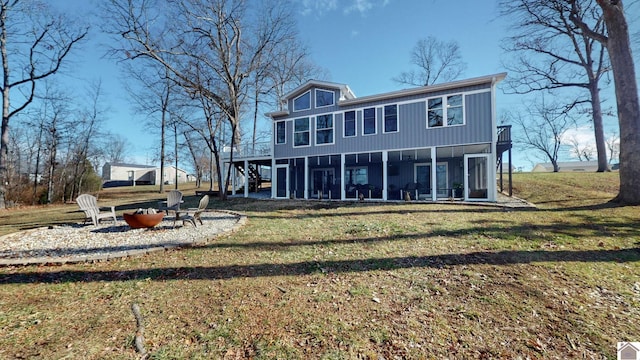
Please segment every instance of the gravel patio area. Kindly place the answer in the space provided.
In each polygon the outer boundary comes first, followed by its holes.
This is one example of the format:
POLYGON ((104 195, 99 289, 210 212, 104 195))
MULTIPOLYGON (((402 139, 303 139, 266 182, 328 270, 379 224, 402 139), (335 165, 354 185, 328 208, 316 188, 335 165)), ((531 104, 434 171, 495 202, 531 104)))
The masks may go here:
POLYGON ((120 216, 115 225, 110 221, 104 221, 98 226, 83 223, 45 227, 17 232, 0 237, 0 266, 64 263, 107 260, 113 258, 142 255, 151 252, 206 243, 219 234, 237 229, 246 222, 246 217, 238 213, 223 211, 203 212, 201 217, 204 223, 195 227, 189 223, 184 226, 181 220, 174 223, 174 216, 168 216, 154 228, 146 229, 131 229, 120 216))

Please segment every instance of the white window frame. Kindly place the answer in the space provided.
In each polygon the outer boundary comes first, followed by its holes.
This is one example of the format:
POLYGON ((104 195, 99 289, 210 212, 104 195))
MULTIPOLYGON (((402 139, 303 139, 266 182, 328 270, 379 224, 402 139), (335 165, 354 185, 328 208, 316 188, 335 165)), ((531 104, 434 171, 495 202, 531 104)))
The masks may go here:
POLYGON ((434 97, 426 98, 426 129, 435 129, 449 127, 462 126, 466 124, 465 97, 465 93, 455 93, 434 97), (462 123, 460 124, 449 125, 447 111, 449 107, 448 99, 454 96, 461 96, 461 104, 460 106, 462 110, 462 123), (432 108, 429 108, 429 100, 438 99, 439 97, 442 101, 442 118, 443 124, 440 126, 429 126, 429 112, 432 108))
POLYGON ((322 108, 332 106, 336 105, 335 104, 335 91, 333 91, 322 89, 315 89, 315 91, 314 96, 315 94, 314 100, 315 108, 322 108), (331 104, 319 106, 317 104, 318 94, 319 92, 323 92, 330 93, 331 95, 332 100, 331 104))
POLYGON ((297 118, 293 120, 293 136, 292 143, 294 148, 298 148, 309 147, 311 146, 312 139, 311 134, 312 136, 311 125, 311 117, 300 117, 302 118, 297 118), (309 143, 305 145, 296 145, 295 137, 297 133, 301 133, 302 132, 297 132, 295 126, 295 122, 298 120, 302 120, 306 118, 308 126, 308 130, 304 131, 305 132, 309 133, 309 143))
POLYGON ((377 112, 378 108, 376 107, 367 107, 362 109, 362 136, 369 136, 376 135, 377 133, 378 128, 377 123, 377 112), (365 111, 369 109, 373 109, 374 111, 374 131, 373 133, 365 134, 365 111))
POLYGON ((333 113, 329 113, 325 114, 321 114, 314 117, 314 124, 315 122, 314 131, 314 144, 317 146, 331 145, 335 144, 335 117, 333 113), (319 130, 323 131, 331 129, 331 142, 323 143, 317 143, 317 134, 319 130), (320 116, 331 116, 331 122, 332 124, 331 128, 321 128, 323 129, 318 128, 318 117, 322 117, 320 116))
POLYGON ((310 90, 300 95, 293 99, 293 111, 296 112, 308 110, 312 109, 311 108, 311 92, 310 90), (296 108, 296 100, 300 99, 302 97, 306 95, 310 96, 309 97, 309 107, 301 109, 296 108))
POLYGON ((390 133, 395 133, 399 132, 399 122, 400 124, 399 117, 399 105, 397 104, 387 104, 382 107, 382 118, 383 116, 382 123, 382 129, 383 133, 387 134, 390 133), (389 106, 395 106, 396 108, 395 116, 396 124, 396 130, 394 131, 386 131, 386 108, 389 106))
POLYGON ((357 135, 357 128, 358 130, 357 121, 357 117, 358 111, 354 110, 343 111, 343 138, 347 138, 356 137, 357 135), (346 113, 348 113, 349 112, 353 112, 354 114, 354 121, 353 119, 354 127, 354 134, 352 135, 346 135, 346 113))
POLYGON ((276 121, 275 124, 275 144, 278 145, 282 145, 287 143, 286 140, 286 121, 282 120, 283 121, 276 121), (284 134, 284 141, 282 142, 278 142, 278 125, 281 123, 285 124, 284 125, 284 130, 283 128, 284 134))

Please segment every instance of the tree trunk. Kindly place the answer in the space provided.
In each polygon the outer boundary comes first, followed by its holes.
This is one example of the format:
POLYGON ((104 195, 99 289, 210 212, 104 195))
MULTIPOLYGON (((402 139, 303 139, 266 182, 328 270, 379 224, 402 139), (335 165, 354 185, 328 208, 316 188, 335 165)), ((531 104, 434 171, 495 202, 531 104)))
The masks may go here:
POLYGON ((590 81, 589 88, 591 99, 593 117, 594 131, 598 164, 597 172, 603 172, 610 171, 608 165, 606 149, 606 144, 604 132, 601 103, 597 81, 590 81))
POLYGON ((614 200, 626 204, 640 204, 640 109, 634 64, 630 46, 628 27, 624 14, 621 0, 596 0, 602 8, 608 32, 607 47, 614 76, 618 117, 620 129, 620 187, 618 195, 614 200))

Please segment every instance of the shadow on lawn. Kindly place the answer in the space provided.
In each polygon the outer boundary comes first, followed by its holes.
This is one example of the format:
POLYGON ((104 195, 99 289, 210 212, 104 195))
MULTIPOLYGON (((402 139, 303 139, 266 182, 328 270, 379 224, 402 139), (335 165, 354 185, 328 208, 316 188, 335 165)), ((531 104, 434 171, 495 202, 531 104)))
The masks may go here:
POLYGON ((156 281, 177 280, 221 280, 242 277, 247 278, 300 275, 307 275, 320 272, 327 273, 342 273, 413 268, 440 268, 449 266, 483 264, 494 265, 526 264, 534 262, 631 262, 640 261, 640 248, 635 248, 614 250, 550 251, 521 251, 477 252, 465 254, 451 254, 415 257, 399 257, 364 259, 360 260, 314 261, 285 264, 266 263, 251 265, 236 265, 213 267, 177 267, 115 271, 88 271, 76 270, 45 272, 19 272, 0 276, 0 284, 54 283, 112 281, 123 281, 139 279, 147 279, 156 281))

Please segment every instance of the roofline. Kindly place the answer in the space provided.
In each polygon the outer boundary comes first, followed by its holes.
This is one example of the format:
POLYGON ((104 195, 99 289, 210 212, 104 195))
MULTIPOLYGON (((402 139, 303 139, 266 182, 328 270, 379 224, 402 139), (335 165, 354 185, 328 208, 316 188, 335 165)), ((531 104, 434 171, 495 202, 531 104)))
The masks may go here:
POLYGON ((297 95, 302 93, 311 87, 315 86, 342 90, 347 98, 355 98, 355 94, 351 90, 346 84, 336 83, 326 81, 322 81, 310 79, 305 83, 297 87, 288 93, 283 96, 282 99, 289 99, 297 95))
POLYGON ((491 83, 492 86, 503 80, 507 74, 506 72, 490 75, 451 82, 420 87, 367 96, 351 99, 339 101, 339 105, 352 105, 367 102, 383 100, 400 97, 415 95, 432 92, 447 90, 455 88, 491 83))
MULTIPOLYGON (((337 88, 344 90, 353 97, 337 101, 339 106, 353 105, 368 102, 384 100, 407 96, 415 95, 464 87, 489 83, 493 86, 500 82, 507 76, 506 72, 500 73, 439 84, 401 90, 356 98, 347 85, 335 83, 311 80, 293 90, 283 97, 283 99, 288 99, 298 94, 302 93, 308 88, 313 86, 337 88)), ((265 113, 265 115, 275 120, 275 118, 290 115, 289 110, 280 110, 278 111, 265 113)))

